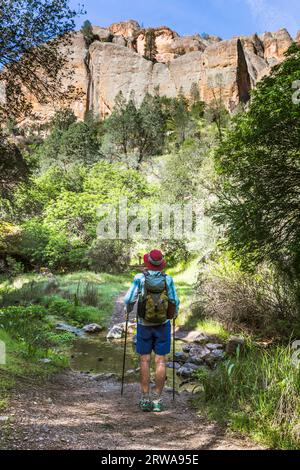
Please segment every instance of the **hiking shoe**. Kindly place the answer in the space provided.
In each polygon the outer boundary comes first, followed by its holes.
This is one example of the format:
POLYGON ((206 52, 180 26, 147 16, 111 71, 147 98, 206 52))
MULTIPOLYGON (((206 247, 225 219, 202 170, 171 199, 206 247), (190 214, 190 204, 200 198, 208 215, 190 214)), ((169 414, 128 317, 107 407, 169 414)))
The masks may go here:
POLYGON ((155 412, 162 412, 163 410, 163 406, 161 402, 159 401, 155 401, 153 402, 152 403, 152 411, 155 412))
POLYGON ((150 400, 148 399, 141 399, 139 403, 139 406, 141 410, 145 412, 149 412, 152 411, 152 404, 150 400))

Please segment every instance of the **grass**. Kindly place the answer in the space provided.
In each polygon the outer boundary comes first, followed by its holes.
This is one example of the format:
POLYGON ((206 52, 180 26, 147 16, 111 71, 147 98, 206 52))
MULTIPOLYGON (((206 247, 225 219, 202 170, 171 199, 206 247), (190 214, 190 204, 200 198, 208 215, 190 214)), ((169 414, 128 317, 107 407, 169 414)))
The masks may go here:
POLYGON ((67 350, 74 339, 73 334, 55 331, 55 324, 58 319, 63 319, 68 322, 80 326, 90 322, 95 322, 105 324, 113 311, 116 296, 129 287, 131 278, 127 275, 94 274, 89 271, 56 276, 54 285, 52 280, 32 273, 19 276, 11 280, 1 277, 0 282, 0 341, 4 341, 6 348, 6 365, 0 365, 0 412, 7 406, 11 390, 19 386, 24 386, 27 382, 43 380, 56 372, 59 368, 68 366, 67 350), (51 359, 49 363, 40 362, 43 358, 51 359))
POLYGON ((25 386, 33 381, 38 382, 46 379, 56 372, 60 369, 68 366, 68 358, 63 354, 61 344, 58 337, 56 340, 56 347, 60 346, 60 351, 52 349, 45 349, 41 347, 36 349, 34 354, 28 354, 28 344, 23 340, 16 339, 8 332, 0 327, 0 341, 4 342, 6 350, 6 363, 0 365, 0 412, 5 410, 9 402, 10 392, 18 386, 25 386), (39 361, 40 359, 46 357, 52 361, 46 364, 39 361))
POLYGON ((290 347, 277 346, 266 350, 260 348, 253 344, 249 344, 245 354, 226 361, 213 371, 199 372, 198 378, 203 390, 195 401, 196 407, 209 418, 228 425, 233 430, 243 432, 256 441, 273 449, 300 449, 300 369, 296 367, 291 360, 292 353, 290 347))

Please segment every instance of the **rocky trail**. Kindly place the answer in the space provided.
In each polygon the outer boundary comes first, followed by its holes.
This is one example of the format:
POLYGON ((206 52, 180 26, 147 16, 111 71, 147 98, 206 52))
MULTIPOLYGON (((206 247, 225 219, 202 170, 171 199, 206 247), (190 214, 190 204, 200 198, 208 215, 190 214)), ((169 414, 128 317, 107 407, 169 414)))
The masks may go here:
MULTIPOLYGON (((249 450, 259 448, 245 438, 234 434, 214 423, 210 422, 198 415, 190 402, 191 394, 185 391, 176 394, 176 401, 172 402, 172 394, 167 387, 165 394, 165 410, 161 414, 143 413, 138 409, 139 389, 138 383, 126 383, 123 397, 120 396, 120 381, 114 378, 101 377, 96 380, 90 374, 70 369, 57 375, 42 385, 24 384, 15 393, 10 403, 10 407, 1 418, 0 427, 0 449, 75 449, 114 450, 135 449, 169 450, 232 449, 249 450)), ((111 324, 121 319, 121 303, 119 298, 111 324)))

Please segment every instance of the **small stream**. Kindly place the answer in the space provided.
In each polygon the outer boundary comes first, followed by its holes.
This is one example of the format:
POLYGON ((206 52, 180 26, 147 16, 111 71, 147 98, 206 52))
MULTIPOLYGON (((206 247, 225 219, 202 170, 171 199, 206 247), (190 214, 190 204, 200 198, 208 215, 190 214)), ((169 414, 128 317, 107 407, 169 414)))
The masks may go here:
MULTIPOLYGON (((77 371, 88 372, 92 374, 107 373, 114 373, 121 377, 122 373, 124 339, 120 340, 106 340, 106 331, 99 333, 99 334, 77 338, 74 342, 70 354, 71 368, 77 371)), ((129 335, 127 343, 126 364, 125 371, 127 371, 125 376, 127 382, 137 382, 139 379, 139 372, 134 370, 139 367, 139 358, 135 351, 135 346, 132 341, 132 337, 129 335)), ((167 378, 166 385, 172 388, 172 369, 167 367, 167 378)), ((154 359, 151 362, 151 378, 154 378, 154 359)), ((175 375, 176 379, 176 390, 182 381, 175 375)), ((181 350, 180 342, 176 340, 176 351, 181 350)), ((170 353, 168 360, 172 361, 170 353)))

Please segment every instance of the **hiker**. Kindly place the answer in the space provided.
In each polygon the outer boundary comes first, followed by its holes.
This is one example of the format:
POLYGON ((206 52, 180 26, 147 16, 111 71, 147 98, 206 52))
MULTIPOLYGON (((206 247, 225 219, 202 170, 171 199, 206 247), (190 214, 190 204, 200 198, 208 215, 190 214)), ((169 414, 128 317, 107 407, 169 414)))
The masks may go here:
POLYGON ((177 317, 180 302, 176 293, 174 282, 171 276, 165 274, 163 271, 166 266, 166 262, 160 250, 152 250, 151 252, 144 255, 144 261, 145 271, 135 276, 133 282, 124 299, 124 301, 128 314, 132 311, 137 302, 137 336, 136 350, 140 357, 140 374, 141 396, 139 406, 142 411, 153 411, 158 412, 162 411, 162 402, 161 397, 165 382, 166 376, 166 355, 170 353, 171 345, 171 324, 170 319, 177 317), (150 363, 152 350, 155 354, 155 363, 156 367, 155 380, 155 387, 151 401, 150 390, 150 363))

